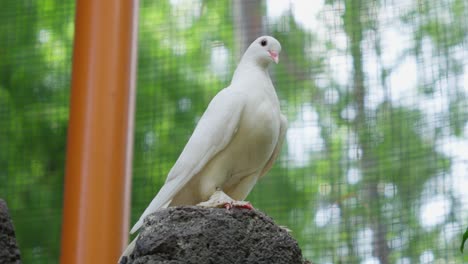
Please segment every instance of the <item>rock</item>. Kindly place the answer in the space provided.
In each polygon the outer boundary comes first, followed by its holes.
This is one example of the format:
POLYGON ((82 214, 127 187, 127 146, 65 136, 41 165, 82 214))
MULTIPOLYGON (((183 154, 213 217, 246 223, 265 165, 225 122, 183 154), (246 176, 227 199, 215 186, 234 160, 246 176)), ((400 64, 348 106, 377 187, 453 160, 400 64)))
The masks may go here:
POLYGON ((5 200, 0 199, 0 263, 8 263, 10 264, 21 263, 20 254, 17 244, 14 230, 5 200))
POLYGON ((297 243, 286 230, 275 224, 271 218, 256 210, 234 208, 230 210, 222 208, 208 208, 191 206, 166 208, 150 215, 146 219, 136 243, 135 249, 130 258, 120 263, 137 264, 171 264, 192 263, 196 264, 211 263, 217 264, 232 263, 246 264, 250 263, 265 264, 304 263, 301 251, 297 243))

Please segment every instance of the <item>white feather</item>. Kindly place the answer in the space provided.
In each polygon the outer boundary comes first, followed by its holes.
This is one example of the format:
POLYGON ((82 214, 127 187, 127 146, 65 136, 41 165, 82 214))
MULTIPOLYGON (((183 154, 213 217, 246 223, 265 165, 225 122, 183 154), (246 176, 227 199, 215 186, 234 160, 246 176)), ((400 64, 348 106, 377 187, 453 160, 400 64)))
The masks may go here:
POLYGON ((235 90, 227 88, 218 93, 212 100, 196 127, 186 146, 168 175, 166 182, 131 230, 132 234, 138 230, 141 226, 145 217, 159 209, 163 208, 186 183, 205 166, 208 161, 221 150, 225 148, 230 141, 238 125, 239 120, 243 107, 241 98, 235 90))
MULTIPOLYGON (((194 205, 207 200, 218 189, 237 200, 244 200, 259 178, 265 174, 271 168, 279 153, 286 133, 287 125, 286 118, 281 114, 278 99, 267 69, 268 65, 272 62, 278 62, 278 56, 281 50, 281 46, 277 40, 271 37, 263 36, 254 41, 249 47, 245 53, 235 72, 230 86, 220 91, 212 100, 201 118, 187 144, 168 175, 165 183, 146 209, 130 232, 135 233, 142 225, 145 217, 159 209, 175 205, 194 205)), ((124 253, 128 255, 132 252, 135 242, 133 241, 124 253)))

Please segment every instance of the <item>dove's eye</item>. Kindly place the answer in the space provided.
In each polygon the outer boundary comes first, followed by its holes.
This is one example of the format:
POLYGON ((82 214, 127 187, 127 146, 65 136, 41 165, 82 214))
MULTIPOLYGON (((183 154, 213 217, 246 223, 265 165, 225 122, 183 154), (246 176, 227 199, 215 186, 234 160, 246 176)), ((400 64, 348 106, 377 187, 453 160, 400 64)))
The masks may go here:
POLYGON ((262 39, 260 43, 261 45, 262 46, 266 46, 267 45, 267 41, 268 40, 264 39, 263 40, 262 39))

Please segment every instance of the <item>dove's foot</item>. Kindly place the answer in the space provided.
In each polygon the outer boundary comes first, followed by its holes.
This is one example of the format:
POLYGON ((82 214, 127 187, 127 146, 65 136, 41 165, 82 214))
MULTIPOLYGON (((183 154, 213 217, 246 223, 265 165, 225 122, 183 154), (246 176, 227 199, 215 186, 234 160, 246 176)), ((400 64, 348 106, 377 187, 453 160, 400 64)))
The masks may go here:
POLYGON ((220 190, 216 190, 213 194, 208 201, 197 204, 197 206, 208 207, 216 207, 230 209, 234 207, 240 208, 253 209, 253 207, 249 202, 245 201, 237 201, 233 199, 220 190))
POLYGON ((245 201, 236 201, 232 202, 226 203, 222 206, 228 210, 234 207, 238 208, 242 208, 252 210, 255 208, 250 204, 252 203, 245 201))

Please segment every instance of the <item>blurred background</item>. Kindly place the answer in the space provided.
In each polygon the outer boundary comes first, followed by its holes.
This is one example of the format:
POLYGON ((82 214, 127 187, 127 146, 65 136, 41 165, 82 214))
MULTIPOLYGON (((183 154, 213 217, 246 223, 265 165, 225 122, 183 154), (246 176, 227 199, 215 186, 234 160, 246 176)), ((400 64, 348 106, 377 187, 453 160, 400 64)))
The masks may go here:
MULTIPOLYGON (((256 186, 248 198, 254 206, 273 217, 278 224, 288 226, 301 246, 304 256, 316 263, 408 264, 413 263, 468 263, 468 255, 459 252, 462 233, 468 224, 468 3, 464 0, 352 0, 244 1, 184 0, 158 1, 140 0, 137 98, 131 223, 135 222, 159 189, 211 98, 227 85, 245 47, 259 35, 268 34, 276 37, 282 44, 281 62, 270 69, 283 109, 289 120, 289 130, 281 156, 272 170, 256 186)), ((61 225, 64 171, 74 27, 75 2, 70 0, 6 0, 0 10, 0 196, 7 201, 13 218, 24 263, 58 263, 61 225)))

